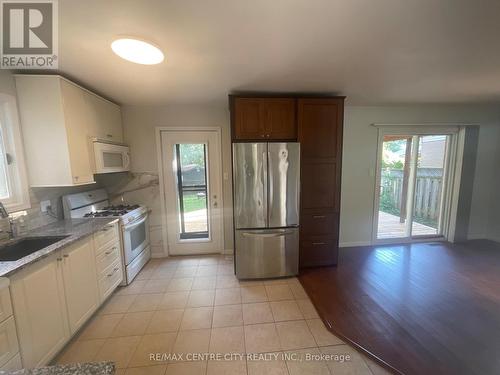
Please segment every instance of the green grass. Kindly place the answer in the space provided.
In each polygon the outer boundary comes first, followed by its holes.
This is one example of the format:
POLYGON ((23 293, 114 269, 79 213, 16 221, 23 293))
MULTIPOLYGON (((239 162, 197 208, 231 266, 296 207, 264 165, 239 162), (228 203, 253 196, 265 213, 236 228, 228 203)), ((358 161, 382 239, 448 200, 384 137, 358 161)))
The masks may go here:
POLYGON ((186 213, 198 210, 205 209, 206 207, 206 197, 199 197, 194 193, 187 193, 183 195, 184 212, 186 213))

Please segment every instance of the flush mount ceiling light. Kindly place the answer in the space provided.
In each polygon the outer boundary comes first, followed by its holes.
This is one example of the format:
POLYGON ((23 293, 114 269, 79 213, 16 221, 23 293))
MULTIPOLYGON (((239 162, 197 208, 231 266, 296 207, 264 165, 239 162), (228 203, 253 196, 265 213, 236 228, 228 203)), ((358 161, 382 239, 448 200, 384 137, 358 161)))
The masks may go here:
POLYGON ((132 38, 122 38, 112 41, 111 47, 115 54, 126 60, 139 64, 148 65, 160 64, 164 59, 164 54, 159 48, 150 43, 140 40, 132 38))

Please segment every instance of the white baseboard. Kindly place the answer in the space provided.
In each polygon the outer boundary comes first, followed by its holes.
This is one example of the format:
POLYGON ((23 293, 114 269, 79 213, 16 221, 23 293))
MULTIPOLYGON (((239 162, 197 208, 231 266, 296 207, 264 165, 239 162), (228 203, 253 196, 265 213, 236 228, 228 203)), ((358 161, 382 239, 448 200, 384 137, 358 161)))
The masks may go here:
POLYGON ((364 246, 368 246, 372 245, 371 241, 360 241, 356 242, 341 242, 338 246, 342 248, 347 247, 355 247, 364 246))

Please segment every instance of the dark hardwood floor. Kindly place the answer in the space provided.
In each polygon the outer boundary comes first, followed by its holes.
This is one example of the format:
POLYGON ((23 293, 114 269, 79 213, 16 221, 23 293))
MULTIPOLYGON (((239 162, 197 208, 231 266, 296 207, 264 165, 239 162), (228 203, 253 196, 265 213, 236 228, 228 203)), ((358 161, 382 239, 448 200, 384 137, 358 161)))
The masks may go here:
POLYGON ((377 359, 392 367, 393 371, 405 374, 500 374, 500 244, 481 240, 461 244, 433 243, 350 248, 340 249, 338 266, 301 270, 300 280, 323 319, 333 332, 377 359))

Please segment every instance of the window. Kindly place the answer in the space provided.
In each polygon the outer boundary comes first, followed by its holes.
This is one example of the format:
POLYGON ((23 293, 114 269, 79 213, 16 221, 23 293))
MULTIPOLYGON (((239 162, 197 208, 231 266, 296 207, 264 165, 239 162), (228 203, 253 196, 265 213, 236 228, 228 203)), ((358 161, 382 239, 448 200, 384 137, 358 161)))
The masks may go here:
POLYGON ((19 122, 15 97, 0 93, 0 200, 9 212, 13 212, 25 209, 30 207, 28 184, 26 174, 19 122))
POLYGON ((180 221, 180 239, 193 239, 208 238, 208 217, 207 194, 208 194, 206 168, 206 144, 175 144, 175 157, 177 173, 177 187, 180 221))

